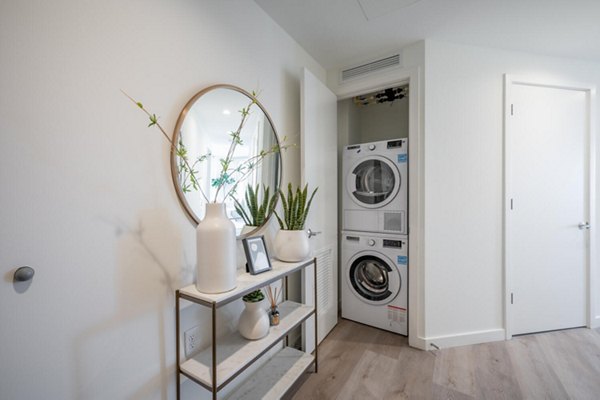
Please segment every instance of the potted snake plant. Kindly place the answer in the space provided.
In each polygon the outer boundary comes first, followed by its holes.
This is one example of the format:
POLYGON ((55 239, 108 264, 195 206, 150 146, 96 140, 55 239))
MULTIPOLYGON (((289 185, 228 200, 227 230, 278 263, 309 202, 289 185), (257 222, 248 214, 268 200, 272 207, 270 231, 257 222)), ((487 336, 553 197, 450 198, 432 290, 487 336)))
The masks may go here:
POLYGON ((264 184, 261 197, 259 196, 260 190, 260 185, 256 185, 255 187, 248 185, 245 192, 244 201, 245 205, 241 203, 234 197, 234 206, 237 212, 245 223, 245 225, 241 233, 243 234, 252 232, 265 223, 275 208, 277 200, 277 191, 270 196, 270 188, 264 184))
POLYGON ((281 261, 292 262, 302 261, 308 257, 310 253, 310 247, 308 234, 304 229, 305 224, 311 205, 313 199, 318 189, 314 189, 308 198, 308 184, 302 189, 298 186, 294 192, 291 182, 287 189, 287 194, 279 191, 282 207, 283 215, 274 212, 281 229, 276 235, 274 245, 276 255, 281 261))

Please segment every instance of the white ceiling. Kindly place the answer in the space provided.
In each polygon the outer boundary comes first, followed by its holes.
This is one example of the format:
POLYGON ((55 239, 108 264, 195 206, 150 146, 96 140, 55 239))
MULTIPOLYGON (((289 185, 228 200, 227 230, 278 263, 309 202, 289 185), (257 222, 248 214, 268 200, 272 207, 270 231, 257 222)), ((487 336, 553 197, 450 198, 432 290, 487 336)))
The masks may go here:
POLYGON ((600 0, 254 0, 264 10, 310 54, 327 69, 344 67, 388 55, 407 45, 423 39, 435 39, 473 45, 506 49, 561 57, 582 59, 600 62, 600 0))

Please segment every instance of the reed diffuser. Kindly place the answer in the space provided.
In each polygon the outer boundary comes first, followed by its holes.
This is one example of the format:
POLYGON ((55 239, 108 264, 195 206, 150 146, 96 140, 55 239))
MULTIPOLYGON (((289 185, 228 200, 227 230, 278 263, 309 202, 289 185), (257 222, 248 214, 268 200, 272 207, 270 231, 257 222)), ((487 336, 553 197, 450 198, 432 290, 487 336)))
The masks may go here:
POLYGON ((267 296, 269 300, 271 306, 270 307, 269 317, 271 326, 275 326, 279 325, 280 320, 280 316, 277 305, 278 305, 278 301, 282 291, 282 289, 276 287, 274 290, 271 288, 271 284, 267 288, 267 296))

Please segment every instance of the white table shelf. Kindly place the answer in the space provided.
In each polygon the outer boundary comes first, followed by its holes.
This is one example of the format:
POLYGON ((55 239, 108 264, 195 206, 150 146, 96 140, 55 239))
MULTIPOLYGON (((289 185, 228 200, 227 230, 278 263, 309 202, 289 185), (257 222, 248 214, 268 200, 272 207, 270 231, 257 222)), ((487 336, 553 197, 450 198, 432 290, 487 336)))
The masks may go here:
POLYGON ((251 365, 276 345, 283 342, 291 330, 303 323, 313 315, 315 319, 314 329, 315 345, 314 355, 284 346, 230 395, 229 399, 278 399, 290 389, 295 381, 313 364, 316 373, 318 369, 317 323, 316 295, 317 291, 317 269, 316 258, 300 262, 288 263, 272 260, 272 270, 256 275, 251 275, 243 271, 238 271, 236 288, 226 293, 208 294, 199 292, 193 284, 176 291, 176 353, 178 358, 177 367, 177 399, 180 399, 181 374, 212 392, 212 399, 216 400, 220 390, 231 382, 251 365), (280 313, 280 325, 271 327, 266 337, 253 341, 245 339, 236 331, 219 337, 216 330, 217 308, 241 298, 245 295, 279 280, 286 279, 291 274, 314 264, 314 307, 287 300, 287 283, 285 293, 285 301, 278 306, 280 313), (211 308, 212 317, 212 343, 210 347, 187 359, 182 361, 180 347, 181 338, 180 325, 180 315, 181 299, 211 308))
MULTIPOLYGON (((267 336, 258 340, 248 340, 242 337, 237 331, 223 337, 219 338, 219 345, 217 355, 217 390, 220 389, 239 373, 243 371, 244 367, 255 360, 284 338, 286 334, 313 314, 313 307, 289 301, 279 304, 280 316, 280 325, 271 327, 267 336)), ((181 364, 181 372, 191 379, 208 388, 212 386, 211 361, 212 357, 211 348, 209 347, 181 364)))
POLYGON ((227 398, 233 400, 254 400, 258 399, 269 400, 278 400, 289 390, 300 376, 306 372, 306 371, 314 361, 314 356, 292 348, 286 347, 273 356, 266 364, 261 367, 259 371, 246 380, 238 389, 227 398))
POLYGON ((276 281, 313 263, 314 259, 309 259, 301 262, 289 263, 272 260, 272 270, 256 275, 251 275, 242 270, 238 270, 237 281, 237 285, 235 289, 224 293, 212 294, 200 293, 193 284, 179 290, 180 296, 186 300, 209 306, 214 303, 217 308, 221 306, 229 303, 253 291, 276 281))

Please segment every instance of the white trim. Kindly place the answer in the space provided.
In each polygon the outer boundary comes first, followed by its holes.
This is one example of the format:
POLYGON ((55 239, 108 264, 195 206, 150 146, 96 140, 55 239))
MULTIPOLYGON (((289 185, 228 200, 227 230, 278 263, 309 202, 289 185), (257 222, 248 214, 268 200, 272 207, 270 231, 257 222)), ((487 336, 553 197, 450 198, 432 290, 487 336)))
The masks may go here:
POLYGON ((589 166, 590 170, 589 175, 589 193, 590 197, 589 210, 589 222, 591 225, 589 232, 589 258, 588 277, 589 281, 588 292, 588 310, 589 314, 588 323, 588 328, 594 328, 599 326, 600 312, 597 308, 598 299, 596 290, 599 280, 597 262, 597 250, 596 246, 597 242, 596 229, 595 223, 597 222, 596 207, 596 182, 597 178, 596 173, 596 148, 597 144, 596 121, 596 89, 594 85, 590 85, 588 92, 589 132, 589 166))
POLYGON ((357 79, 340 84, 335 91, 339 101, 358 95, 395 86, 409 84, 409 90, 409 194, 409 275, 408 338, 410 346, 422 349, 426 349, 426 344, 423 338, 425 329, 424 282, 423 262, 424 258, 424 220, 423 216, 424 204, 424 175, 423 170, 424 151, 424 140, 422 128, 423 87, 422 74, 419 68, 407 68, 395 69, 357 79))
POLYGON ((505 329, 491 329, 493 330, 476 331, 457 334, 425 338, 426 350, 435 350, 438 348, 445 348, 484 343, 499 341, 503 341, 505 338, 505 329))
POLYGON ((427 350, 427 341, 425 338, 421 337, 410 336, 408 337, 409 341, 409 345, 412 347, 422 350, 427 350))
POLYGON ((512 171, 511 168, 512 162, 511 155, 509 151, 509 128, 510 120, 509 116, 510 100, 512 97, 512 81, 510 76, 505 73, 504 80, 504 136, 503 141, 504 161, 504 165, 503 222, 504 227, 503 232, 503 242, 502 246, 503 250, 504 280, 504 315, 505 339, 508 340, 512 338, 512 324, 509 314, 512 285, 509 279, 512 274, 509 262, 509 238, 508 233, 510 230, 510 222, 507 217, 509 200, 508 197, 512 191, 512 187, 507 177, 511 176, 512 171))
POLYGON ((587 290, 587 327, 592 328, 600 324, 600 316, 596 316, 596 295, 594 289, 598 278, 596 271, 596 237, 595 230, 596 214, 595 210, 596 200, 596 173, 595 169, 596 163, 596 90, 595 85, 576 82, 551 82, 534 78, 522 77, 505 74, 504 79, 504 209, 503 213, 504 231, 503 256, 504 272, 504 311, 505 337, 508 340, 512 338, 512 331, 510 299, 510 295, 512 288, 512 271, 509 261, 510 238, 508 234, 510 230, 510 221, 508 217, 509 197, 512 189, 510 180, 512 159, 511 160, 510 141, 512 128, 510 115, 510 104, 513 97, 512 86, 516 84, 545 87, 569 90, 582 91, 587 94, 588 122, 587 142, 588 146, 588 168, 589 184, 588 214, 591 227, 589 231, 588 259, 586 268, 587 290))

